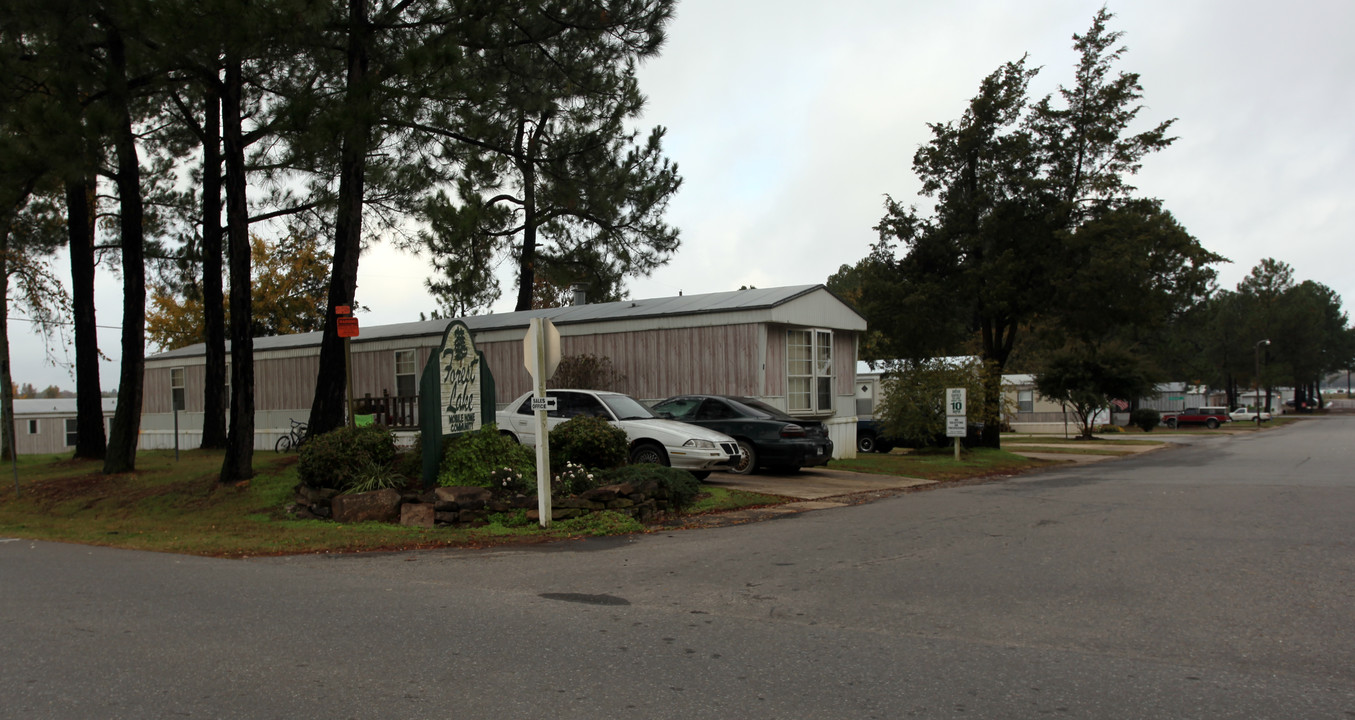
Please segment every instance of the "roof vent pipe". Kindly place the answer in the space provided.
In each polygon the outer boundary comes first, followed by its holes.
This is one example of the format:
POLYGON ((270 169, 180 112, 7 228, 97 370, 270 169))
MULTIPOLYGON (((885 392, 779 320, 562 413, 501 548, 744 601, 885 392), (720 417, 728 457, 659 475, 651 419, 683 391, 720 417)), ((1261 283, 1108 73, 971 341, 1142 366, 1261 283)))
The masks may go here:
POLYGON ((570 286, 572 294, 572 305, 577 306, 585 305, 587 303, 586 294, 587 285, 582 283, 575 283, 570 286))

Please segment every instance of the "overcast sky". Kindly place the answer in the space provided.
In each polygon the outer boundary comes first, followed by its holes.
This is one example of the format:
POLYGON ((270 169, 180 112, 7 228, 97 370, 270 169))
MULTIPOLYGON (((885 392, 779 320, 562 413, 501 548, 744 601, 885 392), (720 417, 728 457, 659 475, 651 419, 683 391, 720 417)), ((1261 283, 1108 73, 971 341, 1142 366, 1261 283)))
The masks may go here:
MULTIPOLYGON (((682 246, 669 265, 629 284, 631 298, 643 298, 824 282, 839 266, 859 261, 873 244, 885 194, 912 203, 920 187, 910 168, 913 152, 930 138, 926 123, 957 120, 985 75, 1024 54, 1042 70, 1030 87, 1035 98, 1072 83, 1072 34, 1084 32, 1102 2, 1074 0, 978 1, 890 0, 680 0, 662 55, 641 67, 641 86, 649 99, 643 123, 667 127, 666 151, 685 178, 668 220, 681 229, 682 246)), ((1355 45, 1346 37, 1355 25, 1355 2, 1341 0, 1254 1, 1138 0, 1108 4, 1128 50, 1119 68, 1140 74, 1144 93, 1143 127, 1176 117, 1174 146, 1147 158, 1133 185, 1163 203, 1204 246, 1232 261, 1219 267, 1221 287, 1232 289, 1262 258, 1273 257, 1293 265, 1297 280, 1313 279, 1334 288, 1349 307, 1355 295, 1355 259, 1348 245, 1355 234, 1355 119, 1355 45)), ((410 321, 437 306, 414 280, 426 275, 427 261, 379 249, 361 261, 358 293, 364 325, 410 321)), ((51 367, 27 324, 10 321, 14 381, 75 388, 67 367, 51 367)), ((120 326, 119 283, 110 276, 97 285, 100 325, 120 326)), ((101 329, 104 388, 116 387, 119 333, 101 329)), ((507 285, 497 312, 511 311, 514 293, 507 285)))

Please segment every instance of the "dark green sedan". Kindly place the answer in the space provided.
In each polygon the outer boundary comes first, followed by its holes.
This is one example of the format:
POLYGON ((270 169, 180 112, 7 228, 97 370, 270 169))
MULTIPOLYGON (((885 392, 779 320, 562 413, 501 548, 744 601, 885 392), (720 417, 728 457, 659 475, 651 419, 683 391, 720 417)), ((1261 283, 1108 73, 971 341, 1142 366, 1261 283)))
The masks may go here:
POLYGON ((747 397, 704 395, 679 395, 657 402, 651 407, 657 415, 715 430, 735 438, 742 452, 742 459, 736 464, 729 466, 729 471, 738 474, 749 474, 761 468, 790 470, 826 464, 832 456, 833 445, 822 423, 791 417, 782 411, 756 399, 747 397))

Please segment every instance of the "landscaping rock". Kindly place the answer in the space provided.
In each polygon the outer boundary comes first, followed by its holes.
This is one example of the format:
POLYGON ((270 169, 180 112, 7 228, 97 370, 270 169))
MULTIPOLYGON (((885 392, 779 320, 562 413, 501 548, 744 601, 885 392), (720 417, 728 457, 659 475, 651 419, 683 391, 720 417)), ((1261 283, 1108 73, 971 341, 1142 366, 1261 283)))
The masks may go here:
POLYGON ((433 504, 413 503, 403 503, 400 509, 400 522, 401 526, 431 528, 435 525, 435 510, 433 504))
POLYGON ((439 487, 434 490, 434 495, 438 504, 454 504, 462 506, 468 503, 478 502, 480 508, 493 498, 488 488, 473 486, 454 486, 452 487, 439 487))
POLYGON ((367 493, 340 495, 334 497, 331 503, 334 519, 341 523, 349 523, 369 521, 387 522, 392 523, 397 521, 400 516, 401 495, 398 491, 390 488, 367 493))

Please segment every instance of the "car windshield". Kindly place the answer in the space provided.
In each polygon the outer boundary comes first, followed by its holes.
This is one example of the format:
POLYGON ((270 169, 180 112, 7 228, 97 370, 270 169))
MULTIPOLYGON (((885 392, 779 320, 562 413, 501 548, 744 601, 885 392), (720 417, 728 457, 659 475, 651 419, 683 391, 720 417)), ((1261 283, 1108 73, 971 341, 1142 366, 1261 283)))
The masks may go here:
POLYGON ((738 398, 727 398, 735 407, 743 411, 748 415, 756 417, 789 421, 794 421, 791 417, 778 409, 754 398, 740 397, 738 398))
POLYGON ((650 419, 656 417, 648 408, 638 401, 626 395, 613 394, 599 396, 612 411, 619 420, 627 420, 650 419))

